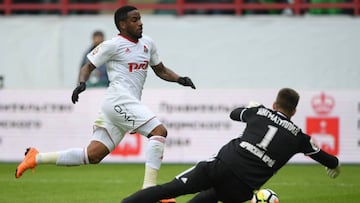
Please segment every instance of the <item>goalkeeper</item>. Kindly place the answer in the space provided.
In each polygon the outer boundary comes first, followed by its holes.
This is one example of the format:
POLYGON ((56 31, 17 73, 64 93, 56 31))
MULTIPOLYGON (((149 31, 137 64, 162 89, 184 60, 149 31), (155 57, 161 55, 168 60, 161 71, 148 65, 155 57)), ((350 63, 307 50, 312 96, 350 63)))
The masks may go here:
POLYGON ((310 136, 302 132, 290 119, 295 114, 297 105, 299 100, 299 95, 295 90, 288 88, 283 88, 278 93, 272 109, 267 108, 262 105, 254 103, 247 107, 241 107, 233 110, 230 115, 231 120, 244 122, 247 124, 241 137, 235 138, 221 148, 217 155, 213 158, 199 163, 193 167, 176 176, 176 178, 169 182, 164 184, 151 187, 137 192, 124 199, 121 203, 153 203, 158 202, 158 200, 187 194, 191 194, 199 192, 189 203, 215 203, 219 201, 226 203, 243 202, 251 199, 254 190, 258 189, 264 184, 297 153, 303 153, 324 166, 328 175, 332 178, 338 177, 340 170, 339 162, 338 158, 323 151, 314 143, 310 136))

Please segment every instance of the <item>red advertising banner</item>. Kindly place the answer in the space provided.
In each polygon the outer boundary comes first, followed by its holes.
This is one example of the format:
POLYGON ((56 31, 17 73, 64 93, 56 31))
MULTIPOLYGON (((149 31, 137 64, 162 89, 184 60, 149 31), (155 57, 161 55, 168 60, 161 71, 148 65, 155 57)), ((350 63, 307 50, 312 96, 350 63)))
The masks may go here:
POLYGON ((329 153, 334 155, 338 155, 339 153, 339 119, 337 118, 333 118, 309 117, 307 118, 306 119, 306 131, 314 140, 317 145, 325 151, 329 153))
POLYGON ((335 107, 336 102, 333 96, 332 96, 323 92, 322 93, 314 95, 311 100, 311 106, 314 111, 318 116, 316 117, 306 117, 306 130, 307 134, 311 135, 317 145, 325 151, 331 154, 335 155, 339 154, 339 117, 327 117, 332 111, 335 107))
POLYGON ((123 157, 132 156, 138 156, 140 155, 143 143, 142 137, 140 134, 136 133, 132 134, 129 133, 125 135, 123 139, 117 147, 111 152, 110 156, 114 157, 119 156, 125 156, 123 157))

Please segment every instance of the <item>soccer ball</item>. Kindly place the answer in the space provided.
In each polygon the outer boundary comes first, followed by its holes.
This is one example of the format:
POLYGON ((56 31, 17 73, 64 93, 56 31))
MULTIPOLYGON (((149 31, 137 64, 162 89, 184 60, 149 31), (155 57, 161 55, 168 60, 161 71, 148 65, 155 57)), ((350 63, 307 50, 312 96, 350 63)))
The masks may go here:
POLYGON ((252 200, 251 198, 251 203, 279 203, 279 199, 277 194, 272 190, 270 189, 260 189, 254 193, 252 200))

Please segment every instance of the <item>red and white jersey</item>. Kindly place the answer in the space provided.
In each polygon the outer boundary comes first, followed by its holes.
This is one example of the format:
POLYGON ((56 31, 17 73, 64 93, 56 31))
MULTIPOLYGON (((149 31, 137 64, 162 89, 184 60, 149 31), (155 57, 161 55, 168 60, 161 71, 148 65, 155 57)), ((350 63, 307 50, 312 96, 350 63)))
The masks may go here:
POLYGON ((90 62, 97 67, 101 66, 102 64, 106 63, 108 76, 110 83, 108 93, 114 92, 116 94, 122 93, 130 95, 140 100, 143 88, 146 78, 149 65, 156 65, 161 62, 158 55, 156 47, 152 39, 148 36, 144 36, 137 41, 139 42, 134 42, 121 35, 119 35, 109 40, 105 41, 91 51, 87 56, 90 62))

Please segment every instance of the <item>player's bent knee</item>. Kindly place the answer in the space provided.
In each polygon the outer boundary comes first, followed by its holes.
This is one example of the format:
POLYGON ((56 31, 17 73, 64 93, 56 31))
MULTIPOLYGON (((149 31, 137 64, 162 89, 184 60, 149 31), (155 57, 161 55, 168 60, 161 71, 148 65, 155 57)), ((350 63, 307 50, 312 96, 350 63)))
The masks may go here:
POLYGON ((87 151, 88 159, 90 164, 97 164, 101 162, 103 158, 109 154, 110 152, 104 144, 98 141, 92 141, 88 147, 87 146, 87 151))
POLYGON ((104 157, 108 154, 107 150, 106 152, 102 152, 96 151, 98 152, 91 152, 89 153, 88 151, 88 159, 90 164, 97 164, 101 162, 103 158, 106 158, 104 157))
POLYGON ((91 164, 97 164, 101 162, 103 158, 95 157, 88 157, 90 165, 91 164))
POLYGON ((154 135, 163 136, 163 137, 167 137, 167 130, 164 125, 163 126, 162 124, 158 126, 152 130, 148 137, 150 137, 154 135))

